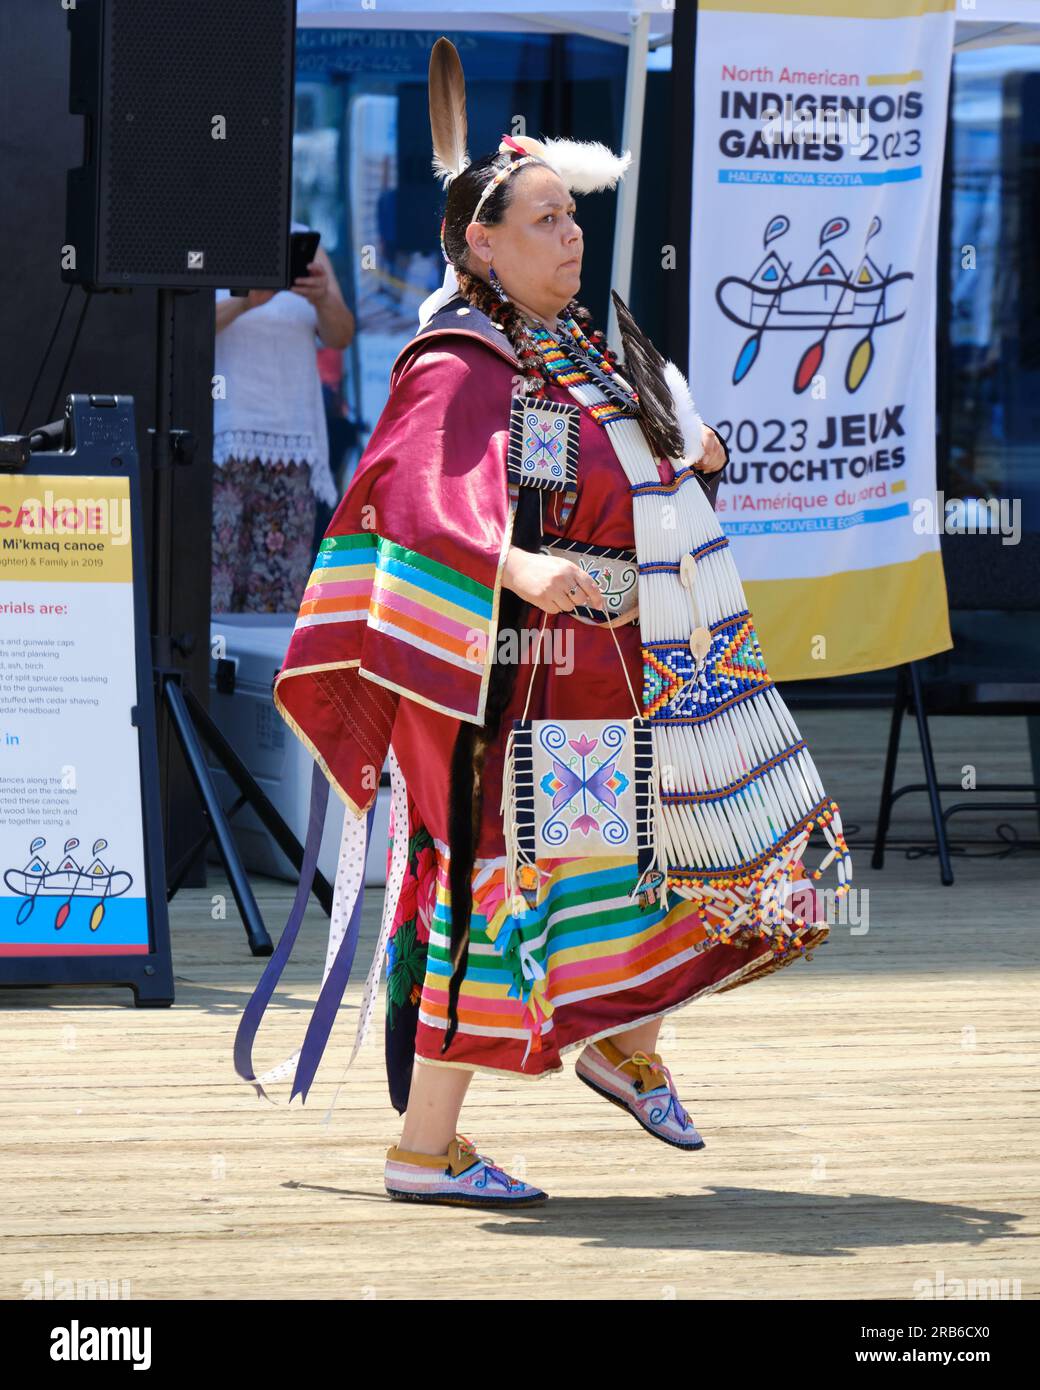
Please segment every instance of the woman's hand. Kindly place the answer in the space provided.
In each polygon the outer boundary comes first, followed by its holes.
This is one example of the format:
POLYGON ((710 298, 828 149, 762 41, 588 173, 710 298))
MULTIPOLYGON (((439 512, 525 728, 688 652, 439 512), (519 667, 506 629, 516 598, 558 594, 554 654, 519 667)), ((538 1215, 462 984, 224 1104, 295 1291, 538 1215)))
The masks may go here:
POLYGON ((291 292, 305 298, 314 306, 318 320, 318 331, 323 345, 328 348, 344 349, 353 341, 356 325, 352 312, 346 305, 332 264, 323 247, 319 246, 314 260, 308 264, 306 276, 297 277, 291 287, 291 292))
POLYGON ((577 565, 560 557, 530 552, 513 545, 508 551, 503 571, 503 584, 522 598, 548 613, 568 612, 580 605, 605 610, 605 602, 602 592, 593 579, 577 565))
POLYGON ((726 452, 715 431, 704 424, 702 435, 704 454, 693 466, 696 470, 707 473, 715 473, 725 465, 727 458, 726 452))
POLYGON ((330 280, 323 265, 317 259, 307 265, 307 275, 295 278, 291 291, 307 299, 317 307, 326 297, 330 292, 330 280))

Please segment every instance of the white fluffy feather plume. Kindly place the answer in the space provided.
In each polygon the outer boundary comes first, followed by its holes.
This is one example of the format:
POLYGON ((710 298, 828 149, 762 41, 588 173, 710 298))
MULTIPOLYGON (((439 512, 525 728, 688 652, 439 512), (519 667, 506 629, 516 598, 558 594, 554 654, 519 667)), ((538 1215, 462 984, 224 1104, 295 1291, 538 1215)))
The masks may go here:
POLYGON ((555 169, 571 192, 582 194, 615 187, 632 162, 631 151, 618 156, 600 142, 571 140, 564 138, 548 138, 538 142, 548 163, 555 169))
POLYGON ((704 455, 703 432, 703 421, 694 403, 687 380, 679 368, 672 361, 666 361, 662 371, 674 404, 676 419, 685 442, 684 457, 691 462, 697 462, 704 455))

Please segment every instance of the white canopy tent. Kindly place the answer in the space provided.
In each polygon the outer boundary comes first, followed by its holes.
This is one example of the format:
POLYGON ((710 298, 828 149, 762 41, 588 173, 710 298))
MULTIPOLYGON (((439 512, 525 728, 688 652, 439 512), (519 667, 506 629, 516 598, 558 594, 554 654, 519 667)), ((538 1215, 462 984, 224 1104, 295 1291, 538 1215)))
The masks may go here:
POLYGON ((516 32, 559 32, 588 34, 608 41, 627 42, 632 28, 631 15, 645 15, 652 34, 667 41, 671 35, 672 8, 658 0, 569 0, 565 12, 543 0, 520 0, 500 7, 475 0, 424 0, 376 0, 370 8, 355 0, 299 0, 298 24, 302 27, 383 28, 427 29, 438 33, 453 30, 516 32))
MULTIPOLYGON (((498 11, 483 0, 445 0, 432 4, 424 0, 373 0, 371 7, 360 0, 299 0, 298 26, 310 28, 404 29, 429 31, 431 47, 435 37, 455 31, 571 33, 628 45, 628 59, 621 148, 633 151, 633 164, 618 190, 611 283, 623 300, 629 300, 647 72, 653 51, 671 43, 673 5, 664 0, 568 0, 565 14, 545 0, 516 0, 498 11)), ((1040 0, 975 0, 974 8, 961 11, 972 17, 957 21, 954 47, 981 47, 1014 43, 1040 43, 1040 0)), ((616 323, 612 306, 607 338, 616 342, 616 323)))

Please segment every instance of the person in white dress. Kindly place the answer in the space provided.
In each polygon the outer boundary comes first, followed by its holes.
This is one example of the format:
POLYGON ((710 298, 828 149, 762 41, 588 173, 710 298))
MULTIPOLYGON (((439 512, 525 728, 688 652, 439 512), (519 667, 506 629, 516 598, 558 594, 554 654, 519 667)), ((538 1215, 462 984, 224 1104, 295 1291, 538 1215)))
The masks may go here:
MULTIPOLYGON (((232 297, 227 289, 217 291, 214 402, 212 577, 212 612, 295 612, 312 569, 315 523, 318 500, 333 508, 340 498, 329 468, 328 435, 316 347, 346 348, 354 338, 355 320, 345 302, 328 254, 320 245, 315 258, 289 290, 252 290, 246 297, 232 297)), ((307 231, 305 224, 293 222, 292 231, 307 231)))

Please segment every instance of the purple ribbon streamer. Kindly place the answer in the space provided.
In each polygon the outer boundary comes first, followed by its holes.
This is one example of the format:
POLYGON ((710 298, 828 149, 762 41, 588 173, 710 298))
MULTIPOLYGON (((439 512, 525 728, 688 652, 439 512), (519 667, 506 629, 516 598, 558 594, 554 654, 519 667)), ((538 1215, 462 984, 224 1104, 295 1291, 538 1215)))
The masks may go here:
POLYGON ((316 870, 328 800, 329 784, 319 764, 315 761, 313 769, 309 821, 299 881, 293 905, 277 946, 240 1018, 234 1045, 234 1063, 237 1074, 244 1080, 254 1082, 259 1096, 264 1094, 253 1069, 252 1050, 254 1041, 265 1011, 293 949, 305 911, 316 870))
MULTIPOLYGON (((331 969, 322 988, 309 1023, 295 1074, 290 1101, 299 1093, 304 1104, 325 1048, 351 972, 358 944, 365 889, 363 864, 360 885, 348 926, 331 969)), ((377 798, 368 811, 365 847, 370 843, 377 798)))

